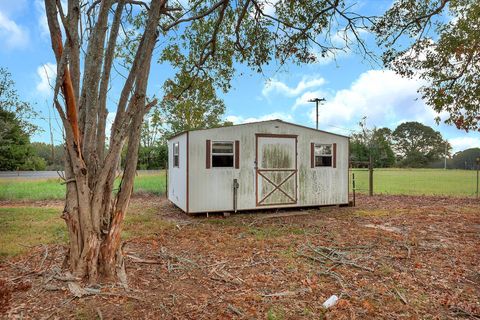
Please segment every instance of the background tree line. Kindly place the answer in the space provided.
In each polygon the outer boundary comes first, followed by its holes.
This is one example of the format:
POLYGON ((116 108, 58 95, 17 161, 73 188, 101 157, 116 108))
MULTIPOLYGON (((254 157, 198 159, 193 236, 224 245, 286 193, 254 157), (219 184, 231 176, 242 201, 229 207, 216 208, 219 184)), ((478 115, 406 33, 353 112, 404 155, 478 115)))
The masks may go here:
POLYGON ((366 126, 365 118, 360 123, 360 129, 356 132, 352 134, 350 142, 350 158, 354 166, 361 167, 366 166, 371 156, 373 164, 375 168, 398 167, 423 168, 427 167, 438 168, 443 168, 445 165, 444 159, 447 158, 447 168, 458 169, 476 169, 476 158, 480 157, 480 148, 472 148, 452 154, 452 148, 448 141, 444 140, 440 132, 436 131, 432 128, 418 122, 405 122, 397 126, 393 131, 388 128, 375 128, 371 129, 366 126))
POLYGON ((30 120, 33 117, 38 116, 30 103, 21 100, 15 88, 15 84, 10 75, 7 69, 0 67, 0 170, 44 170, 46 166, 45 160, 37 155, 30 143, 30 137, 36 132, 40 130, 37 126, 33 125, 30 120))

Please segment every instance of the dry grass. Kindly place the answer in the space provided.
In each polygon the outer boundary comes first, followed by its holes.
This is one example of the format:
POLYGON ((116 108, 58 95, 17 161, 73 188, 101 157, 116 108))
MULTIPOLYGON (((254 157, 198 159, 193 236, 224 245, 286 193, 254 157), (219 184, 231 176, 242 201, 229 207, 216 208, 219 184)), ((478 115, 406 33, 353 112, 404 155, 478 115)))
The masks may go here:
MULTIPOLYGON (((188 217, 166 202, 156 198, 134 200, 125 233, 130 237, 125 249, 128 254, 142 259, 155 260, 157 264, 142 264, 131 258, 126 261, 131 291, 139 300, 119 297, 88 297, 61 304, 71 296, 63 283, 52 283, 60 289, 45 293, 44 276, 25 276, 16 281, 32 282, 32 288, 26 291, 14 291, 8 313, 11 317, 21 314, 37 319, 47 315, 77 319, 98 317, 98 309, 106 319, 130 318, 193 319, 392 319, 409 318, 438 319, 479 316, 480 274, 478 243, 480 239, 480 205, 473 200, 425 197, 375 197, 359 199, 358 208, 326 208, 297 213, 290 211, 285 215, 238 214, 226 219, 222 217, 188 217), (327 311, 320 306, 331 294, 342 295, 339 303, 327 311)), ((0 264, 0 278, 13 279, 24 273, 18 267, 34 269, 39 267, 45 248, 38 246, 24 255, 9 260, 9 264, 0 264)), ((61 246, 52 245, 44 270, 60 265, 65 251, 61 246)))

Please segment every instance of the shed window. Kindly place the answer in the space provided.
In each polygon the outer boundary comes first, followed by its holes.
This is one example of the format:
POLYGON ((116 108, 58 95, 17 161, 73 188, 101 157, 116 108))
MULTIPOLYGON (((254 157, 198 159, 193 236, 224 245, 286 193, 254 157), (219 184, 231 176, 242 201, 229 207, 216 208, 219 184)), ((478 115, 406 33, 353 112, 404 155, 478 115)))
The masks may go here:
POLYGON ((212 167, 225 167, 229 168, 234 166, 234 142, 212 142, 212 146, 211 159, 212 167))
POLYGON ((173 144, 173 167, 179 167, 179 144, 178 142, 173 144))
POLYGON ((315 144, 315 167, 331 167, 332 165, 333 152, 332 151, 332 145, 330 144, 315 144))

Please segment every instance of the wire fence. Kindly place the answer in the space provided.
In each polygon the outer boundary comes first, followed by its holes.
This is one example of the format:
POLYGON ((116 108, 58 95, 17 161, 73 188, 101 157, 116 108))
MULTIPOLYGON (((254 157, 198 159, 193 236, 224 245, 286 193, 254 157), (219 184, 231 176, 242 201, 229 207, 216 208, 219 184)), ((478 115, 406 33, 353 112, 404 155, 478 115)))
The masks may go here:
MULTIPOLYGON (((412 195, 434 195, 464 197, 478 197, 478 174, 476 170, 413 169, 387 168, 373 169, 373 194, 412 195)), ((350 177, 350 192, 352 192, 353 180, 355 180, 355 193, 369 194, 369 168, 362 169, 352 168, 349 173, 350 177)))

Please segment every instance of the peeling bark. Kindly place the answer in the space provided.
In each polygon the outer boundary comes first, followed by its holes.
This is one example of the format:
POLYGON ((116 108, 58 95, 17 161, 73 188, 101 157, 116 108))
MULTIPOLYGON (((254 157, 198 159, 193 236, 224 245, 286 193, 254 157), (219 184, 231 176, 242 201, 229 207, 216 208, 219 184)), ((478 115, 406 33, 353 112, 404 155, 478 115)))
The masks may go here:
POLYGON ((83 79, 80 75, 80 66, 79 49, 85 30, 81 30, 80 8, 78 0, 68 0, 67 17, 63 16, 63 9, 59 0, 44 0, 52 42, 52 46, 57 62, 59 72, 57 82, 63 98, 63 105, 59 102, 56 89, 54 101, 64 126, 66 155, 65 163, 66 193, 65 207, 61 217, 66 221, 69 237, 69 250, 67 260, 68 267, 75 277, 84 279, 91 283, 102 281, 119 281, 126 284, 126 277, 121 246, 121 233, 133 186, 137 162, 141 123, 145 114, 152 105, 146 103, 146 92, 152 55, 158 36, 157 28, 162 10, 165 6, 166 1, 152 1, 148 11, 147 23, 119 102, 119 111, 115 120, 116 126, 111 135, 111 145, 105 155, 106 104, 108 88, 120 23, 126 0, 115 1, 111 0, 96 1, 93 5, 100 5, 95 17, 93 27, 88 37, 87 55, 83 67, 83 79), (119 192, 114 197, 113 188, 122 147, 128 139, 127 161, 119 192), (114 4, 116 5, 111 29, 108 33, 109 15, 114 4), (62 33, 58 19, 59 15, 66 35, 65 45, 62 41, 62 33))

